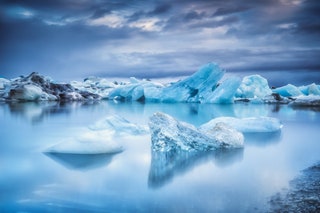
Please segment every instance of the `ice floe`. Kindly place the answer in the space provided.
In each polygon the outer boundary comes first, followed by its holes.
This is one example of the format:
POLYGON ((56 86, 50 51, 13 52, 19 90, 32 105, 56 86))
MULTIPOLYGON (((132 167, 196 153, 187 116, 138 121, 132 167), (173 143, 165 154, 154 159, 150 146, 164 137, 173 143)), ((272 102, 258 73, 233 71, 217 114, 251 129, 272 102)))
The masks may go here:
POLYGON ((250 117, 246 118, 224 117, 217 117, 219 118, 215 118, 204 124, 199 127, 200 130, 209 130, 213 128, 218 124, 223 123, 227 124, 232 127, 239 131, 244 133, 251 132, 273 132, 281 130, 282 126, 281 122, 276 118, 268 117, 250 117))
POLYGON ((149 133, 148 127, 132 123, 121 117, 115 115, 111 115, 97 122, 86 129, 82 130, 80 134, 62 141, 48 148, 45 152, 52 153, 58 153, 81 154, 104 154, 121 152, 124 148, 116 141, 119 141, 119 137, 128 135, 135 136, 149 133))

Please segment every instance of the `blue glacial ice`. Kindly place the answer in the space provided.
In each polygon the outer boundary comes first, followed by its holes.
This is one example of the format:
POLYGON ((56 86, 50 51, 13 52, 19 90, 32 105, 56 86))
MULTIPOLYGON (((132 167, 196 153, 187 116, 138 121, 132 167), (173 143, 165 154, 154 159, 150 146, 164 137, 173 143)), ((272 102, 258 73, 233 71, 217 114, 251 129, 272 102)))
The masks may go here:
POLYGON ((272 94, 272 92, 270 88, 269 87, 267 79, 266 79, 259 75, 251 75, 249 76, 245 76, 242 81, 240 86, 239 87, 235 96, 236 98, 253 99, 261 99, 267 96, 272 94))
POLYGON ((208 93, 206 97, 199 102, 203 103, 207 103, 224 104, 230 104, 234 102, 234 97, 241 82, 240 78, 232 77, 223 81, 215 90, 210 93, 208 93))
POLYGON ((303 94, 304 95, 320 95, 320 85, 317 85, 314 83, 311 84, 306 86, 302 86, 298 87, 299 89, 303 94))
POLYGON ((291 84, 289 84, 275 89, 273 89, 273 92, 279 94, 284 97, 293 97, 303 95, 303 94, 298 87, 295 86, 291 84))
POLYGON ((205 102, 206 97, 216 88, 219 81, 223 76, 225 71, 220 68, 217 64, 213 63, 208 63, 200 68, 197 72, 185 79, 177 82, 163 89, 160 101, 165 102, 205 102))
POLYGON ((245 118, 225 117, 219 117, 213 119, 206 123, 200 126, 199 129, 203 131, 212 129, 215 126, 220 123, 225 123, 232 127, 233 128, 243 133, 264 132, 273 132, 281 130, 282 126, 281 122, 276 118, 268 117, 249 117, 245 118))
MULTIPOLYGON (((110 82, 108 79, 96 77, 90 77, 81 82, 75 81, 71 81, 71 83, 57 83, 48 77, 42 76, 37 73, 33 73, 26 77, 20 77, 10 80, 0 78, 0 101, 88 101, 104 99, 118 101, 163 102, 184 102, 201 103, 230 104, 236 101, 244 101, 254 103, 288 103, 292 102, 299 96, 307 96, 311 95, 320 96, 320 86, 314 83, 306 86, 302 86, 298 87, 290 84, 282 87, 271 89, 266 79, 259 75, 254 75, 246 76, 241 80, 236 77, 227 78, 222 81, 225 71, 219 67, 216 63, 209 63, 199 68, 197 72, 182 80, 165 85, 145 79, 139 80, 133 77, 129 79, 129 82, 110 82)), ((307 98, 300 98, 300 103, 307 98)))
POLYGON ((220 123, 209 129, 203 130, 198 129, 192 125, 184 122, 179 121, 172 117, 166 114, 159 112, 153 114, 150 118, 149 125, 151 133, 152 150, 157 151, 169 151, 179 149, 177 150, 194 151, 201 151, 214 150, 222 148, 238 148, 243 147, 243 143, 244 139, 243 134, 239 132, 226 124, 220 123))

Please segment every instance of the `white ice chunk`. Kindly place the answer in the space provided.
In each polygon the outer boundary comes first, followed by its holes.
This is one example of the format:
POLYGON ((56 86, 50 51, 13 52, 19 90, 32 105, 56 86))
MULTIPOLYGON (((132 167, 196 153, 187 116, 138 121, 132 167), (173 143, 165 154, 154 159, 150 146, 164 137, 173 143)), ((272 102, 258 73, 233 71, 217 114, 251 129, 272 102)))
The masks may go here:
POLYGON ((43 93, 42 89, 40 87, 31 84, 25 85, 24 85, 18 88, 10 90, 10 97, 13 99, 29 101, 32 101, 39 100, 41 96, 43 93))
POLYGON ((4 90, 8 87, 10 86, 10 80, 4 78, 0 78, 0 90, 4 90))
POLYGON ((202 130, 207 130, 211 129, 219 123, 225 123, 239 131, 244 133, 247 132, 271 132, 278 131, 282 128, 282 124, 281 123, 278 119, 270 117, 250 117, 246 118, 224 117, 218 117, 200 126, 201 131, 202 130))
POLYGON ((284 86, 274 89, 273 88, 273 92, 277 93, 284 97, 293 97, 303 95, 303 94, 299 89, 299 88, 291 84, 287 84, 289 85, 284 86))
POLYGON ((319 108, 320 104, 320 96, 318 95, 310 95, 306 96, 302 95, 297 97, 296 98, 291 104, 293 106, 308 106, 312 107, 313 106, 318 106, 319 108))
POLYGON ((208 103, 225 104, 229 104, 234 102, 234 96, 240 84, 240 79, 235 77, 231 77, 222 82, 212 93, 208 94, 209 95, 203 98, 205 99, 200 102, 202 103, 208 103))
POLYGON ((230 127, 230 128, 225 125, 218 125, 212 128, 202 131, 190 124, 178 121, 172 117, 166 114, 159 112, 153 114, 150 118, 149 125, 151 133, 152 149, 156 151, 168 151, 176 149, 188 150, 192 151, 193 150, 214 150, 220 148, 224 148, 229 147, 234 148, 243 147, 243 135, 230 127))
POLYGON ((269 87, 267 79, 266 79, 259 75, 251 75, 249 76, 245 76, 242 81, 242 82, 237 91, 236 96, 238 98, 246 98, 250 99, 257 98, 262 98, 268 95, 272 95, 272 91, 269 87))
POLYGON ((150 133, 148 127, 144 125, 140 125, 132 123, 125 119, 119 116, 115 115, 111 115, 97 122, 89 127, 90 129, 95 131, 104 130, 109 130, 119 134, 127 134, 138 135, 150 133))

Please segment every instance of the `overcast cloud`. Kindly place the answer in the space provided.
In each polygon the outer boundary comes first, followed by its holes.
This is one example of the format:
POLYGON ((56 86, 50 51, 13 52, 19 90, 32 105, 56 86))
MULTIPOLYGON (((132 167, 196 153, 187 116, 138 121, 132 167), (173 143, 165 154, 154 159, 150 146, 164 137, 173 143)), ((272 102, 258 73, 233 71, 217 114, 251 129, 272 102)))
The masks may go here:
POLYGON ((311 79, 301 77, 301 83, 311 81, 320 82, 320 17, 320 0, 219 0, 138 1, 68 0, 51 0, 47 1, 37 0, 7 0, 1 2, 0 25, 0 77, 11 78, 21 75, 26 75, 33 71, 61 80, 79 79, 93 75, 104 77, 128 77, 133 76, 151 78, 188 75, 194 72, 202 65, 211 61, 217 62, 230 73, 244 73, 251 72, 276 77, 275 73, 298 74, 295 76, 310 75, 311 79))

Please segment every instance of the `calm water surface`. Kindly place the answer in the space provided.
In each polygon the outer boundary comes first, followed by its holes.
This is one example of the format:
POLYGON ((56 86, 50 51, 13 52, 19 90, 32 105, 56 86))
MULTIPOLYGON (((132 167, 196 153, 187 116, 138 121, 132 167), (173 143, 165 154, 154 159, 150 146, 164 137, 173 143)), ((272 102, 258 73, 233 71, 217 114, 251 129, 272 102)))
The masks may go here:
POLYGON ((299 171, 319 161, 320 143, 320 112, 312 109, 294 109, 288 106, 240 104, 229 105, 183 104, 149 104, 101 102, 89 104, 73 103, 68 104, 46 103, 30 103, 0 104, 0 212, 264 212, 268 210, 268 202, 271 196, 289 186, 289 181, 298 175, 299 171), (198 126, 216 117, 223 116, 245 117, 252 116, 270 116, 279 118, 284 126, 281 133, 245 135, 245 148, 221 152, 200 153, 196 155, 185 153, 170 153, 166 154, 151 152, 150 145, 150 136, 128 137, 119 138, 119 142, 125 149, 122 153, 111 155, 80 155, 44 154, 45 149, 70 137, 77 136, 90 125, 103 118, 113 114, 119 115, 132 122, 146 125, 149 117, 156 111, 162 111, 182 120, 198 126))

